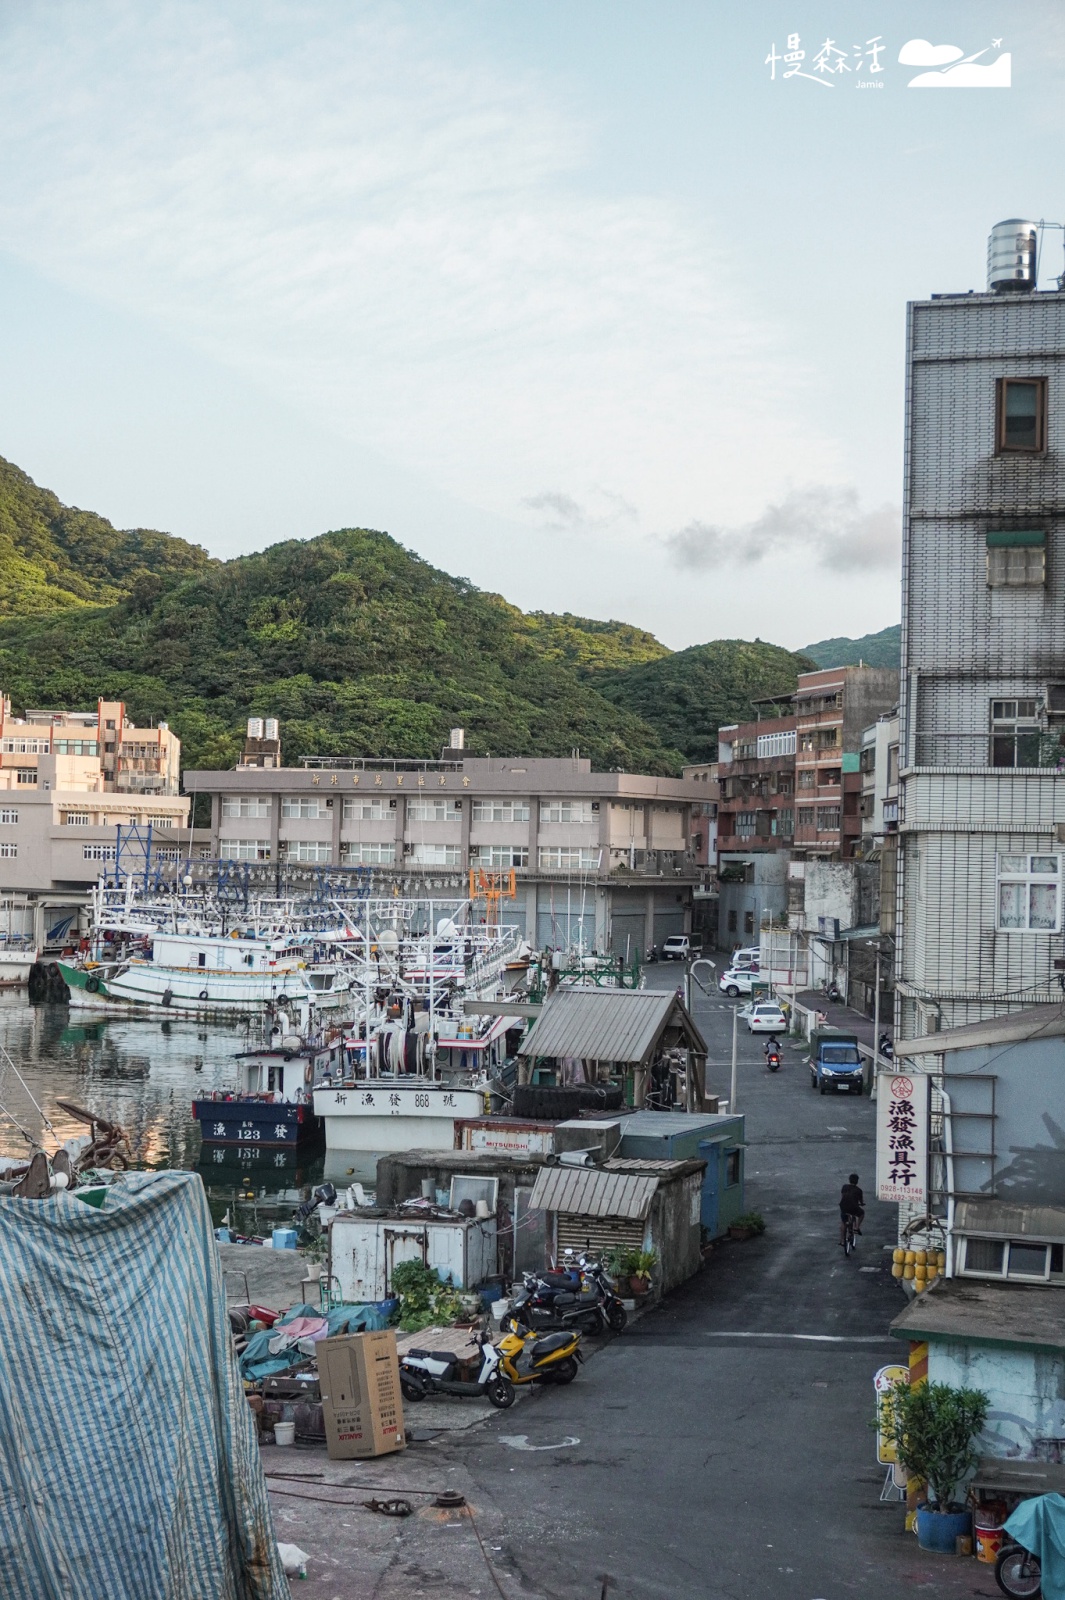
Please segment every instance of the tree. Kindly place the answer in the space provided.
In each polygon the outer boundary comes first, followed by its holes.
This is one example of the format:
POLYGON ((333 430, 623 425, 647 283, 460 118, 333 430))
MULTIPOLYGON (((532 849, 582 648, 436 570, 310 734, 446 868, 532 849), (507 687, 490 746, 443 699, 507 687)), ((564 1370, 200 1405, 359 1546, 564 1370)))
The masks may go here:
POLYGON ((910 1475, 927 1482, 930 1498, 937 1510, 963 1509, 958 1502, 959 1490, 977 1462, 976 1440, 983 1427, 990 1406, 986 1392, 936 1383, 923 1383, 913 1387, 903 1380, 893 1385, 891 1415, 898 1459, 910 1475))

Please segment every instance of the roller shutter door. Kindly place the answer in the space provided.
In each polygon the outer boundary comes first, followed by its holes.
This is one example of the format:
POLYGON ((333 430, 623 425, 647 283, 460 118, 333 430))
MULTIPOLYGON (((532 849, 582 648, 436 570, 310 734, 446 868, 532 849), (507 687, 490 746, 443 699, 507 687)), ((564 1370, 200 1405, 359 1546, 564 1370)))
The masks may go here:
POLYGON ((576 1214, 557 1213, 557 1248, 560 1253, 568 1248, 578 1252, 588 1250, 604 1255, 615 1248, 640 1250, 643 1246, 645 1225, 641 1220, 603 1218, 576 1214))

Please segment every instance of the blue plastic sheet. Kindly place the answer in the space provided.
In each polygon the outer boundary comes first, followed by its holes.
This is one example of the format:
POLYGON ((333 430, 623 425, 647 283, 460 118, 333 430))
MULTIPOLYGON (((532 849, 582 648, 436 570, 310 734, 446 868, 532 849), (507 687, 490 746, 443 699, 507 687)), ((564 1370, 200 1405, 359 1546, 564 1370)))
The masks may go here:
POLYGON ((291 1600, 277 1550, 254 1425, 237 1369, 212 1225, 201 1180, 195 1173, 131 1173, 112 1187, 99 1210, 64 1192, 39 1202, 0 1195, 0 1595, 10 1600, 291 1600))
POLYGON ((326 1336, 333 1337, 348 1333, 379 1330, 388 1326, 399 1301, 390 1300, 378 1303, 343 1305, 323 1313, 320 1308, 307 1303, 293 1307, 270 1328, 251 1335, 240 1358, 240 1372, 245 1379, 258 1382, 267 1377, 291 1370, 306 1361, 307 1357, 295 1347, 275 1355, 268 1350, 270 1342, 284 1325, 299 1318, 325 1318, 328 1325, 326 1336))
POLYGON ((1026 1549, 1039 1556, 1042 1571, 1041 1586, 1043 1600, 1065 1600, 1065 1497, 1059 1494, 1047 1494, 1023 1501, 1010 1516, 1004 1525, 1007 1533, 1026 1549))

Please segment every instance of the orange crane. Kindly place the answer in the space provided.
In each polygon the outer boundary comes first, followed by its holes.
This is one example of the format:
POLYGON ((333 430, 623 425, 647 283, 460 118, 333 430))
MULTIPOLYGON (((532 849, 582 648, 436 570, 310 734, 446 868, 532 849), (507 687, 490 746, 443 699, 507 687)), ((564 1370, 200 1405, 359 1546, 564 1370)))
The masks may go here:
POLYGON ((469 895, 471 900, 484 900, 486 907, 486 922, 490 925, 500 923, 500 907, 502 899, 514 899, 516 895, 516 875, 514 870, 495 872, 471 868, 469 872, 469 895))

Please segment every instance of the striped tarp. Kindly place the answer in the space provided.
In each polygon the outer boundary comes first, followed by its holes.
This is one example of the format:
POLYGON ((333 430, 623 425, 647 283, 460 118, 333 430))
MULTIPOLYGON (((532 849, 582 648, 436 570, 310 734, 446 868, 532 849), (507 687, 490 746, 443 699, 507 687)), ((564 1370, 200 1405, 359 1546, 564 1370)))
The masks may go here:
POLYGON ((251 1413, 239 1379, 206 1197, 198 1174, 168 1172, 130 1174, 113 1185, 99 1210, 64 1192, 41 1202, 0 1195, 0 1593, 4 1600, 289 1600, 290 1591, 279 1560, 251 1413))

